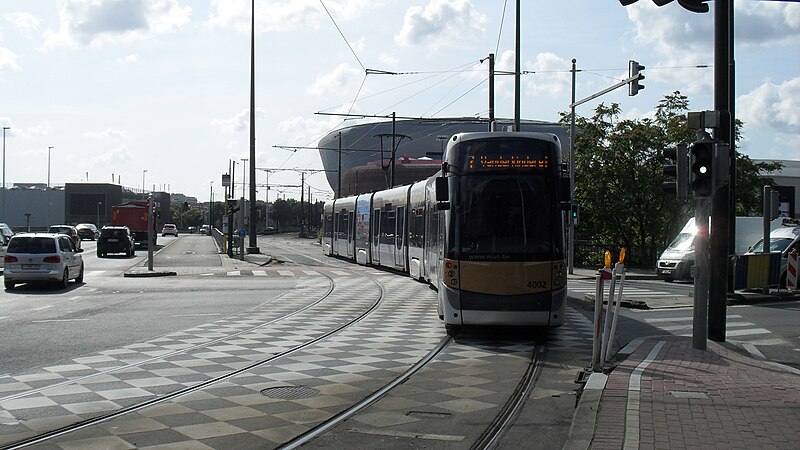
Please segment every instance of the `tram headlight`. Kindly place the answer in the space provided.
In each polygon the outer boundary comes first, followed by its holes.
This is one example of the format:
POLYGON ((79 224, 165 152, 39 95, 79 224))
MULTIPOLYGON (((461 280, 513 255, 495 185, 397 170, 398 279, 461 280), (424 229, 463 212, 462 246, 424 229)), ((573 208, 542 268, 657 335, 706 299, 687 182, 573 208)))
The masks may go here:
POLYGON ((453 270, 449 270, 451 271, 448 271, 448 276, 452 278, 455 276, 455 272, 453 270))

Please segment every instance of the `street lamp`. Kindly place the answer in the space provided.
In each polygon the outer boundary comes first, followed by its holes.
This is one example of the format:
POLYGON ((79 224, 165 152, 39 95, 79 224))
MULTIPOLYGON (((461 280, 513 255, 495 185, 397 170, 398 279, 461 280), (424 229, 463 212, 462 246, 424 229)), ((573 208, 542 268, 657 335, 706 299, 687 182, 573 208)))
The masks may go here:
POLYGON ((242 198, 245 198, 245 190, 247 183, 246 164, 248 160, 247 158, 243 158, 241 159, 243 166, 243 173, 242 182, 243 186, 242 193, 243 191, 242 198))
POLYGON ((144 171, 143 169, 142 182, 142 192, 145 193, 145 175, 147 172, 146 168, 144 171))
POLYGON ((55 147, 50 146, 49 148, 48 146, 48 157, 47 176, 47 187, 49 190, 50 186, 50 160, 51 150, 55 147))
POLYGON ((2 165, 3 163, 2 174, 2 186, 3 190, 2 197, 2 217, 5 218, 5 189, 6 185, 5 174, 5 144, 6 130, 10 129, 10 127, 3 126, 3 152, 2 156, 3 160, 2 165))

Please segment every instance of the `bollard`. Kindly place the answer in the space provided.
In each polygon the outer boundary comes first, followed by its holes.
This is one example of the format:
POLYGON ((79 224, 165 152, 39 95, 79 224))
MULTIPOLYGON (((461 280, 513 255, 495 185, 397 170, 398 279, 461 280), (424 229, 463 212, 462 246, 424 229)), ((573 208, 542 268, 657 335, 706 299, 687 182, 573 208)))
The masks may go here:
POLYGON ((786 278, 786 284, 787 290, 791 290, 795 291, 798 290, 798 252, 796 247, 788 255, 787 269, 786 278))
POLYGON ((610 260, 610 252, 606 251, 604 257, 604 267, 598 271, 596 279, 596 291, 594 313, 594 331, 593 342, 592 365, 592 372, 598 372, 602 370, 601 361, 601 351, 602 331, 603 327, 602 322, 602 310, 604 291, 604 284, 606 279, 611 279, 610 260))

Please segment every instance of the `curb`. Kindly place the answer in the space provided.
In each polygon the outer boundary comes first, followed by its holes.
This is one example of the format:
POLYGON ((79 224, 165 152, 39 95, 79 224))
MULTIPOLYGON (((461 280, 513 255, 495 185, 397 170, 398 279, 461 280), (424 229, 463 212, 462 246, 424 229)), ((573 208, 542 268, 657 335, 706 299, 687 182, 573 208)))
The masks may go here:
POLYGON ((125 272, 122 277, 141 278, 158 277, 173 276, 177 276, 177 272, 171 271, 137 271, 133 272, 125 272))

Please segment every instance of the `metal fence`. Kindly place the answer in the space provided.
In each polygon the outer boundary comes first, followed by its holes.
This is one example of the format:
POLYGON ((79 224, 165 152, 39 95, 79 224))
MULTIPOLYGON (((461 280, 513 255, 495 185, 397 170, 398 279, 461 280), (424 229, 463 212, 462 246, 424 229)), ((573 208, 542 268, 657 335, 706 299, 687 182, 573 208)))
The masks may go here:
POLYGON ((625 246, 617 244, 601 244, 576 240, 574 250, 574 265, 588 267, 602 267, 606 250, 610 251, 612 255, 612 263, 617 261, 622 247, 626 247, 626 254, 625 263, 627 267, 647 268, 651 269, 655 267, 660 251, 656 246, 625 246))

